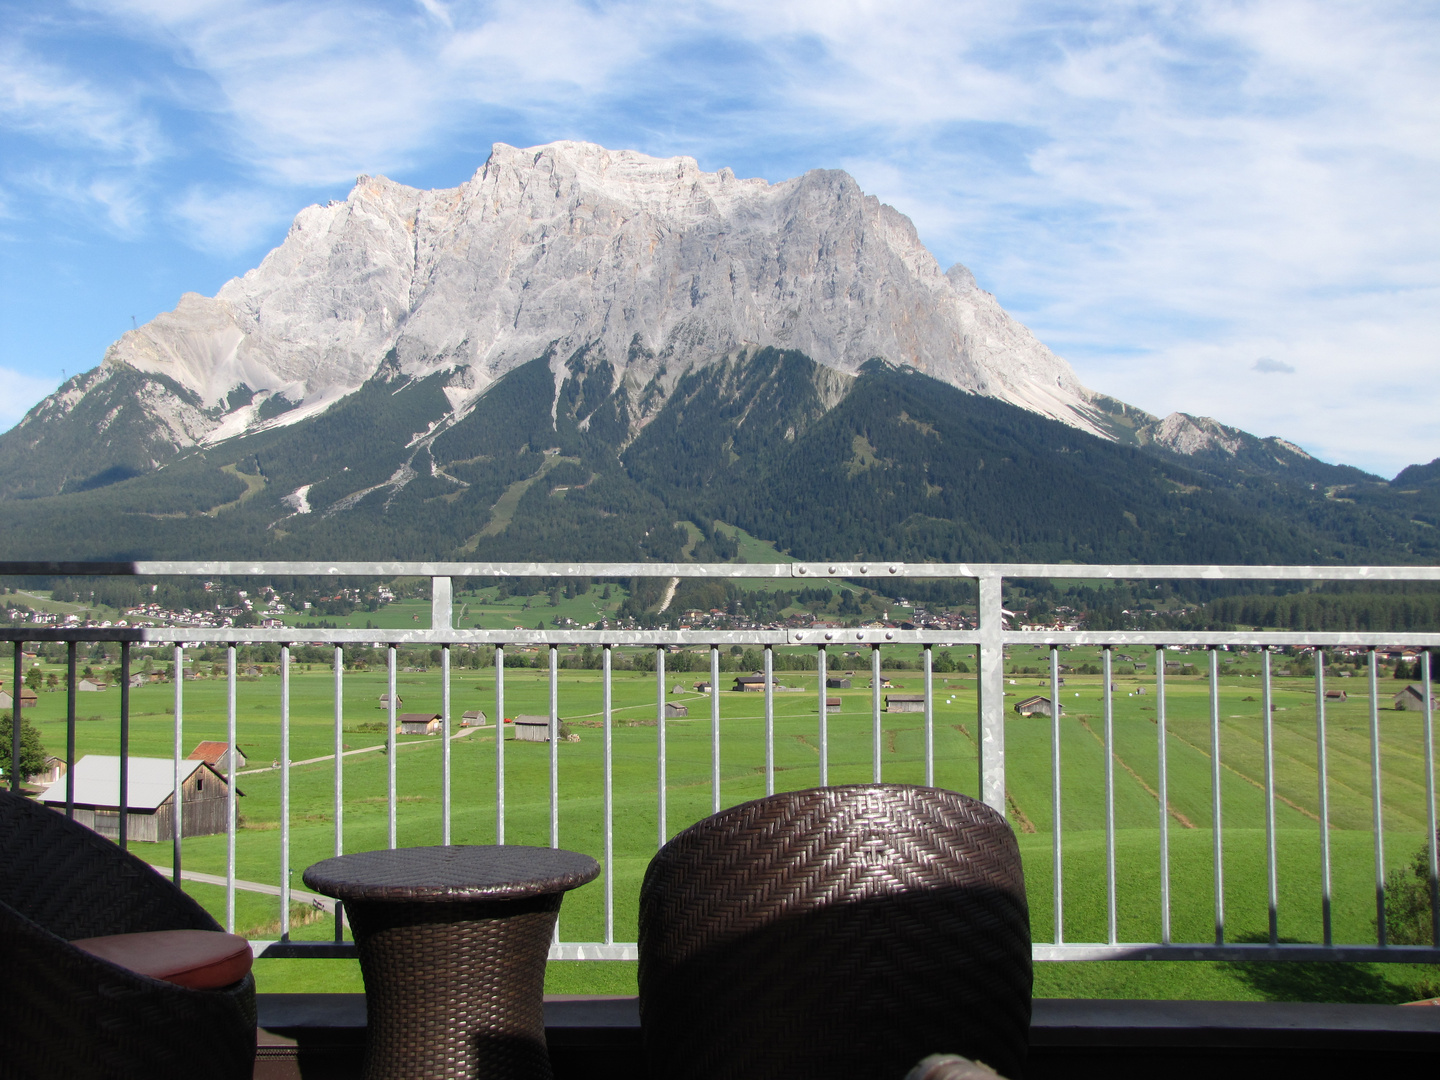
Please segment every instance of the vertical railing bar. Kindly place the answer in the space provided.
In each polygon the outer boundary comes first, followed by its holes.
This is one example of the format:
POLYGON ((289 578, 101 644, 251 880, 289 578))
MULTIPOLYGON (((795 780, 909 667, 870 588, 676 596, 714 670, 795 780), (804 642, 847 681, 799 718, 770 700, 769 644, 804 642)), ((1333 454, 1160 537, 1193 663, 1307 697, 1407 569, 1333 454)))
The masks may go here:
POLYGON ((1111 945, 1118 943, 1118 921, 1116 897, 1116 852, 1114 796, 1114 737, 1112 683, 1113 660, 1111 645, 1102 647, 1102 666, 1103 688, 1102 699, 1105 753, 1105 764, 1106 868, 1107 924, 1108 941, 1111 945))
MULTIPOLYGON (((720 705, 718 684, 719 678, 719 645, 711 645, 709 652, 710 658, 710 692, 709 699, 711 722, 711 767, 712 813, 718 813, 721 805, 720 734, 720 705)), ((765 645, 767 651, 772 647, 765 645)))
POLYGON ((290 656, 288 643, 280 646, 280 665, 281 695, 280 712, 281 740, 280 755, 281 763, 280 828, 281 866, 280 883, 281 893, 280 940, 289 940, 290 874, 290 699, 290 656))
POLYGON ((872 690, 872 782, 877 784, 881 782, 882 764, 881 760, 882 748, 881 685, 883 680, 880 647, 873 644, 871 648, 872 690))
POLYGON ((614 944, 614 876, 613 829, 613 740, 612 717, 612 646, 605 643, 602 647, 602 709, 603 731, 603 833, 604 877, 604 940, 607 945, 614 944))
POLYGON ((1420 658, 1424 698, 1423 727, 1427 808, 1427 840, 1431 913, 1432 944, 1440 946, 1440 861, 1437 857, 1437 814, 1434 757, 1431 651, 1424 649, 1420 658))
POLYGON ((549 649, 549 686, 550 766, 549 785, 550 807, 550 847, 559 848, 559 795, 558 742, 560 738, 558 707, 558 682, 559 644, 552 644, 549 649))
POLYGON ((386 751, 387 757, 388 847, 393 850, 397 847, 397 766, 398 742, 397 737, 398 711, 397 649, 395 643, 389 643, 387 650, 387 676, 388 690, 386 751))
MULTIPOLYGON (((11 712, 12 722, 11 750, 9 770, 9 786, 12 794, 20 794, 22 780, 20 773, 22 730, 23 647, 24 642, 16 640, 13 649, 12 704, 11 712)), ((122 764, 122 788, 124 786, 122 764)))
MULTIPOLYGON (((765 679, 764 706, 765 741, 765 782, 767 796, 774 793, 775 762, 774 747, 773 647, 765 646, 763 670, 765 679)), ((718 698, 715 704, 718 716, 718 698)))
POLYGON ((933 703, 933 652, 932 645, 927 643, 922 648, 923 665, 924 723, 925 786, 934 787, 934 726, 933 703))
POLYGON ((334 840, 334 856, 343 855, 343 764, 344 758, 343 725, 344 710, 343 699, 343 674, 344 662, 343 647, 336 645, 333 652, 334 706, 334 742, 335 746, 333 796, 334 840))
POLYGON ((1318 798, 1318 814, 1320 821, 1320 861, 1322 896, 1322 943, 1327 946, 1333 944, 1330 847, 1328 804, 1328 776, 1325 699, 1323 692, 1323 677, 1322 675, 1316 699, 1318 798))
POLYGON ((1161 939, 1163 944, 1171 944, 1171 912, 1169 834, 1168 771, 1168 747, 1165 680, 1164 646, 1158 646, 1155 651, 1154 661, 1156 666, 1156 699, 1160 832, 1161 939))
MULTIPOLYGON (((117 829, 119 846, 123 849, 128 849, 129 742, 130 700, 129 676, 130 672, 130 642, 122 640, 120 647, 121 684, 120 689, 120 755, 119 800, 117 829)), ((15 727, 18 732, 20 715, 18 706, 20 701, 18 684, 14 700, 16 707, 13 714, 15 720, 15 727)))
POLYGON ((1371 740, 1371 773, 1373 802, 1372 825, 1374 836, 1375 889, 1377 944, 1383 947, 1387 945, 1387 935, 1384 884, 1383 813, 1380 767, 1380 743, 1378 689, 1378 654, 1373 646, 1369 651, 1370 732, 1371 740))
POLYGON ((828 651, 826 645, 818 646, 817 658, 819 721, 818 733, 819 745, 819 786, 823 787, 828 786, 828 714, 826 705, 827 689, 826 685, 827 677, 828 651))
POLYGON ((656 646, 655 655, 655 666, 657 693, 657 761, 658 819, 657 824, 658 838, 657 849, 664 846, 667 839, 667 755, 665 661, 665 646, 656 646))
POLYGON ((76 729, 76 706, 77 642, 72 640, 67 643, 67 690, 66 811, 67 818, 74 819, 74 776, 76 729))
POLYGON ((173 651, 174 672, 173 689, 173 778, 172 881, 178 888, 182 883, 183 794, 181 768, 183 749, 183 675, 184 653, 183 646, 177 644, 173 651))
POLYGON ((1209 662, 1209 700, 1210 708, 1212 811, 1212 841, 1215 945, 1224 945, 1224 894, 1222 829, 1220 720, 1218 686, 1218 652, 1211 646, 1208 650, 1209 662))
POLYGON ((441 644, 442 714, 442 845, 448 846, 451 842, 452 818, 452 660, 451 646, 449 642, 441 644))
POLYGON ((1058 647, 1050 646, 1051 716, 1052 824, 1053 903, 1054 944, 1063 944, 1063 894, 1061 756, 1061 717, 1064 709, 1060 701, 1058 647))
POLYGON ((1275 828, 1275 812, 1273 726, 1274 707, 1270 650, 1262 650, 1262 683, 1263 741, 1265 788, 1265 812, 1269 943, 1273 946, 1278 945, 1278 875, 1275 828))
POLYGON ((238 826, 236 782, 237 766, 237 650, 232 643, 227 648, 227 723, 228 763, 226 873, 226 928, 228 933, 235 933, 236 866, 236 835, 238 826))
POLYGON ((505 711, 504 692, 504 644, 496 646, 494 656, 496 683, 496 708, 495 729, 496 733, 495 766, 495 791, 496 821, 495 826, 496 844, 501 845, 505 844, 505 779, 504 734, 505 711))
POLYGON ((1003 579, 996 575, 978 578, 978 598, 977 701, 979 798, 997 812, 1006 816, 1005 771, 1004 639, 1003 579))

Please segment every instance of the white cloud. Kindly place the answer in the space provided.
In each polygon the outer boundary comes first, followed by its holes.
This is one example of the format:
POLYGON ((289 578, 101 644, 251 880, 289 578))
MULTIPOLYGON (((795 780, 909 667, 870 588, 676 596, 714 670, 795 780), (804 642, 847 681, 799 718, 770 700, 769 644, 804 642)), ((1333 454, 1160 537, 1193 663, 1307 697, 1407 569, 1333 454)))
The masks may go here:
POLYGON ((55 380, 0 366, 0 432, 8 430, 21 420, 27 411, 57 388, 55 380))
POLYGON ((293 216, 294 208, 285 206, 272 194, 251 189, 218 190, 196 185, 185 191, 174 208, 174 215, 184 227, 178 230, 183 240, 199 250, 224 255, 237 255, 252 251, 270 235, 277 224, 293 216))

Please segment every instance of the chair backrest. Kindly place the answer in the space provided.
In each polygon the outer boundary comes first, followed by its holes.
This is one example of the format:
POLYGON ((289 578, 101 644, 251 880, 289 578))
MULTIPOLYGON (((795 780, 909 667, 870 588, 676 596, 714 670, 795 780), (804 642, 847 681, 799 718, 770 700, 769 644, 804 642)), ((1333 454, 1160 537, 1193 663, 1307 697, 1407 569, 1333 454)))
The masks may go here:
POLYGON ((1003 816, 967 796, 939 789, 898 785, 858 785, 784 793, 738 806, 697 823, 666 844, 650 864, 640 893, 639 980, 642 1029, 652 1078, 901 1078, 927 1053, 959 1053, 982 1061, 1014 1080, 1023 1074, 1030 1016, 1031 968, 1029 922, 1018 846, 1003 816))
POLYGON ((0 904, 65 940, 104 935, 164 929, 220 929, 199 904, 141 860, 120 849, 118 845, 48 807, 8 792, 0 792, 0 904))

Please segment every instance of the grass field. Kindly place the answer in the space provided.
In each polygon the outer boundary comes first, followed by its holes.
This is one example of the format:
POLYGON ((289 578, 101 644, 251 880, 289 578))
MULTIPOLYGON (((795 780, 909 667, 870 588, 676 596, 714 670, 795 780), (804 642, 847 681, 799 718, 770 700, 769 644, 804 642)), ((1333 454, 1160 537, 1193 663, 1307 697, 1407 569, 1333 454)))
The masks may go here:
MULTIPOLYGON (((1431 971, 1407 965, 1256 965, 1161 962, 1038 964, 1037 995, 1393 1001, 1439 992, 1431 971)), ((1267 932, 1261 711, 1255 657, 1242 657, 1223 672, 1220 700, 1226 939, 1263 939, 1267 932)), ((1114 711, 1117 908, 1120 941, 1159 939, 1158 776, 1154 678, 1126 674, 1115 677, 1114 711)), ((1214 932, 1210 736, 1207 680, 1173 675, 1166 677, 1173 940, 1209 942, 1214 932)), ((1066 941, 1105 940, 1103 733, 1100 678, 1069 675, 1062 694, 1062 822, 1066 941)), ((1280 935, 1298 941, 1320 940, 1318 789, 1313 680, 1276 678, 1274 699, 1280 935)), ((1368 703, 1363 679, 1351 679, 1351 700, 1327 706, 1335 940, 1373 943, 1374 875, 1368 703)), ((638 883, 658 840, 654 673, 617 671, 614 682, 616 940, 634 941, 638 883)), ((279 772, 264 767, 279 755, 279 678, 268 675, 239 685, 239 743, 260 770, 243 775, 237 873, 245 881, 278 882, 279 772)), ((1007 709, 1007 782, 1011 816, 1024 854, 1034 938, 1053 940, 1049 719, 1019 717, 1007 709)), ((561 845, 600 856, 602 849, 600 673, 562 670, 559 712, 581 741, 560 744, 561 845)), ((1424 840, 1424 763, 1419 714, 1381 709, 1385 865, 1402 866, 1424 840)), ((691 707, 691 719, 668 721, 668 834, 711 812, 709 699, 698 694, 666 695, 691 707)), ((763 696, 721 690, 721 804, 729 805, 764 794, 763 696)), ((977 785, 974 676, 935 675, 936 784, 974 795, 977 785)), ((819 782, 815 673, 782 672, 779 681, 800 692, 776 693, 776 788, 793 790, 819 782)), ((401 736, 396 760, 400 845, 440 843, 440 739, 401 736)), ((481 731, 453 741, 453 842, 494 842, 495 733, 481 731)), ((548 844, 548 745, 505 741, 507 842, 548 844)), ((333 762, 292 768, 291 865, 297 887, 304 866, 333 854, 333 762)), ((348 852, 386 846, 386 756, 377 750, 345 758, 344 846, 348 852)), ((829 721, 830 783, 869 782, 873 736, 867 673, 863 669, 829 721)), ((292 678, 291 759, 319 757, 333 752, 333 675, 327 665, 296 665, 292 678)), ((173 739, 173 686, 155 684, 132 691, 132 754, 169 757, 173 739)), ((360 989, 354 962, 263 960, 258 967, 262 990, 360 989)), ((923 715, 881 714, 882 772, 886 781, 923 782, 923 715)), ((184 745, 225 737, 224 679, 184 683, 184 745)), ((551 964, 549 987, 564 992, 634 992, 634 965, 619 963, 551 964)), ((78 753, 116 753, 119 695, 113 691, 79 698, 78 753)), ((567 896, 560 920, 563 941, 595 941, 603 938, 603 890, 599 881, 567 896)), ((345 727, 383 721, 384 671, 345 673, 345 727)), ((505 715, 548 712, 548 672, 506 668, 505 715)), ((276 898, 242 892, 237 899, 237 928, 256 938, 275 936, 279 918, 276 898)), ((454 672, 452 709, 494 709, 494 670, 454 672)), ((404 711, 440 710, 440 677, 435 670, 399 675, 404 711)), ((53 753, 64 748, 64 695, 44 693, 30 717, 53 753)), ((186 841, 186 868, 223 874, 225 839, 219 836, 186 841)), ((1047 692, 1037 676, 1007 676, 1007 695, 1047 692)), ((224 913, 223 889, 186 884, 211 911, 224 913)), ((325 919, 294 927, 297 939, 329 937, 333 926, 325 919)), ((384 734, 347 731, 343 742, 355 749, 383 744, 384 734)), ((887 672, 900 691, 921 689, 918 671, 887 672)), ((168 865, 169 846, 134 845, 139 854, 168 865)), ((1044 651, 1015 650, 1011 662, 1044 665, 1044 651)), ((671 671, 665 685, 688 687, 701 676, 671 671)), ((1093 663, 1095 651, 1076 648, 1066 663, 1093 663)), ((832 670, 868 660, 832 657, 832 670)))

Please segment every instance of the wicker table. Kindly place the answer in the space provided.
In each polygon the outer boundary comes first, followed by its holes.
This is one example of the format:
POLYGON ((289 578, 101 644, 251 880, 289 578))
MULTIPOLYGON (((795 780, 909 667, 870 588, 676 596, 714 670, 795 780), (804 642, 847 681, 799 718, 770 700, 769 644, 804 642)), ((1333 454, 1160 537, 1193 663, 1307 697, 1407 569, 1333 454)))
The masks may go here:
POLYGON ((543 973, 563 893, 595 879, 600 869, 587 855, 549 848, 486 845, 409 848, 358 853, 325 860, 309 867, 302 878, 309 888, 342 900, 358 947, 366 992, 368 1031, 364 1075, 369 1080, 431 1077, 551 1078, 552 1074, 543 1033, 543 973))

